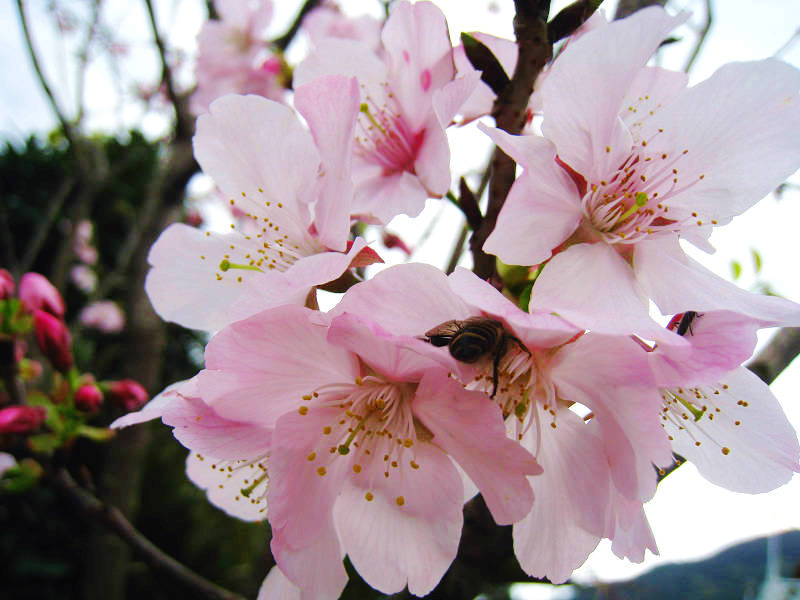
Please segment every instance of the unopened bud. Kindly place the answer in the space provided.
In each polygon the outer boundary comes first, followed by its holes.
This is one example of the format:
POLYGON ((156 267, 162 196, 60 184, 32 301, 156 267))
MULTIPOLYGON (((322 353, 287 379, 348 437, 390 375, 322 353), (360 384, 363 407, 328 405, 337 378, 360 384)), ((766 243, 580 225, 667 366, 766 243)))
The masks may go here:
POLYGON ((19 286, 19 298, 30 312, 34 312, 37 310, 42 310, 52 314, 59 318, 63 318, 65 311, 65 305, 60 293, 45 276, 31 271, 22 276, 19 286))
POLYGON ((139 410, 149 399, 149 395, 142 385, 135 381, 130 379, 116 381, 111 383, 108 388, 110 398, 128 412, 139 410))
POLYGON ((56 369, 63 372, 68 370, 73 364, 73 359, 71 351, 71 340, 69 332, 66 326, 61 320, 42 310, 37 310, 34 315, 34 325, 37 341, 41 350, 56 369))
POLYGON ((42 407, 37 407, 21 405, 14 405, 0 410, 0 433, 29 433, 38 429, 46 417, 46 410, 42 407))
POLYGON ((32 381, 41 376, 43 368, 40 362, 30 359, 24 358, 18 361, 18 372, 23 381, 32 381))
POLYGON ((13 296, 15 288, 14 280, 10 273, 5 269, 0 269, 0 300, 4 300, 13 296))
POLYGON ((99 388, 93 384, 84 384, 75 392, 74 401, 75 407, 84 412, 91 413, 95 412, 99 409, 103 402, 103 395, 99 388))

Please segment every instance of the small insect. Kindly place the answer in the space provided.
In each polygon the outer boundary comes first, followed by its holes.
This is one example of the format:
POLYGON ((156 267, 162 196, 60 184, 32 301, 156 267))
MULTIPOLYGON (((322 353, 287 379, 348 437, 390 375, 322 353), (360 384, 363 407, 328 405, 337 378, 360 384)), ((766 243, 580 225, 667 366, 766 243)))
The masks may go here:
POLYGON ((506 353, 510 341, 516 343, 524 352, 531 354, 521 341, 507 331, 501 322, 487 317, 471 317, 463 321, 453 320, 445 322, 431 329, 424 334, 428 342, 437 347, 447 346, 451 355, 457 360, 469 364, 474 363, 486 356, 491 356, 493 360, 493 390, 490 397, 494 399, 497 389, 499 365, 500 361, 506 353))
POLYGON ((695 320, 696 319, 703 315, 695 311, 686 311, 680 316, 680 320, 678 321, 676 331, 677 335, 684 336, 687 332, 691 335, 693 335, 692 325, 695 320))

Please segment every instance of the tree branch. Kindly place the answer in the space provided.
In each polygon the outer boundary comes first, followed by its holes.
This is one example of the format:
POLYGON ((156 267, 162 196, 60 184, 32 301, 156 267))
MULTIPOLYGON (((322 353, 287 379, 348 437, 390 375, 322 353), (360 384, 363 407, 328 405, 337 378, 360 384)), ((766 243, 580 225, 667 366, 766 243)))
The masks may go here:
MULTIPOLYGON (((513 134, 520 134, 525 122, 527 104, 532 93, 536 77, 552 56, 552 45, 548 42, 547 21, 550 0, 515 0, 516 13, 514 26, 518 47, 518 58, 515 70, 510 82, 496 99, 493 114, 498 128, 513 134)), ((482 246, 494 228, 500 210, 515 178, 516 163, 497 147, 492 158, 492 177, 489 188, 489 199, 486 212, 480 226, 474 231, 469 243, 473 256, 473 271, 481 278, 491 280, 495 275, 495 258, 483 252, 482 246)))
POLYGON ((106 505, 84 488, 80 487, 65 469, 60 469, 49 478, 56 488, 60 491, 82 512, 91 518, 100 522, 115 533, 126 542, 157 572, 163 573, 200 597, 212 600, 245 600, 242 596, 220 587, 200 576, 162 551, 140 533, 116 507, 106 505))
POLYGON ((281 36, 272 41, 272 45, 281 51, 285 51, 298 31, 302 24, 303 19, 307 14, 322 2, 319 0, 306 0, 289 29, 281 36))
POLYGON ((706 12, 706 18, 698 39, 696 42, 692 53, 684 67, 684 72, 689 72, 698 56, 705 41, 711 27, 713 19, 713 13, 712 0, 705 0, 706 12))
POLYGON ((658 5, 663 7, 666 3, 666 0, 620 0, 614 15, 614 20, 622 19, 630 15, 634 12, 648 6, 658 5))
POLYGON ((765 347, 746 366, 767 384, 771 384, 780 374, 800 353, 800 328, 788 327, 779 330, 765 347))
POLYGON ((32 40, 25 15, 22 0, 17 0, 17 8, 25 42, 33 67, 41 86, 47 97, 52 109, 61 125, 65 136, 73 148, 75 139, 72 124, 67 120, 58 103, 43 73, 36 53, 34 49, 32 40))

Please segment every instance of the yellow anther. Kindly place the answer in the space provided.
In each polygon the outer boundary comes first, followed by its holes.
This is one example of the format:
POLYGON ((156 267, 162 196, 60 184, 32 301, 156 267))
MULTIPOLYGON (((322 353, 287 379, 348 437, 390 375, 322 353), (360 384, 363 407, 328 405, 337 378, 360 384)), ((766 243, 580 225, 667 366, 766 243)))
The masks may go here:
POLYGON ((301 406, 300 408, 299 406, 298 413, 301 415, 306 415, 309 411, 308 407, 306 406, 301 406))
POLYGON ((313 461, 316 457, 316 453, 315 452, 311 452, 307 457, 308 462, 309 461, 313 461))
POLYGON ((398 506, 403 506, 405 503, 404 497, 403 496, 399 496, 396 498, 396 502, 398 506))
POLYGON ((322 467, 317 468, 317 472, 320 476, 324 476, 326 474, 326 470, 324 466, 320 466, 322 467))
POLYGON ((323 432, 326 436, 327 435, 331 433, 332 429, 330 426, 326 426, 323 428, 323 432))
POLYGON ((360 466, 361 465, 355 464, 353 466, 353 471, 358 474, 359 473, 362 471, 362 467, 360 466))
POLYGON ((415 461, 411 460, 410 462, 410 466, 414 469, 419 469, 419 466, 415 461))
POLYGON ((727 447, 723 447, 721 450, 723 454, 723 455, 727 455, 730 453, 730 449, 727 447))
POLYGON ((372 501, 374 498, 373 494, 371 492, 367 492, 365 495, 365 499, 368 501, 372 501))

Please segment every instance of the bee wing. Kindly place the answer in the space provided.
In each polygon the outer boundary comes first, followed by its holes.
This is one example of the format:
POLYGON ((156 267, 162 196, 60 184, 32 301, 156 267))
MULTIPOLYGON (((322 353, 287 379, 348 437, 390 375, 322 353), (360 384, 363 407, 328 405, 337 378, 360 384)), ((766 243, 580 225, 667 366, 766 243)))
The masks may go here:
POLYGON ((451 320, 440 324, 429 330, 424 335, 428 338, 451 338, 458 333, 458 332, 463 326, 463 321, 455 320, 451 320))

